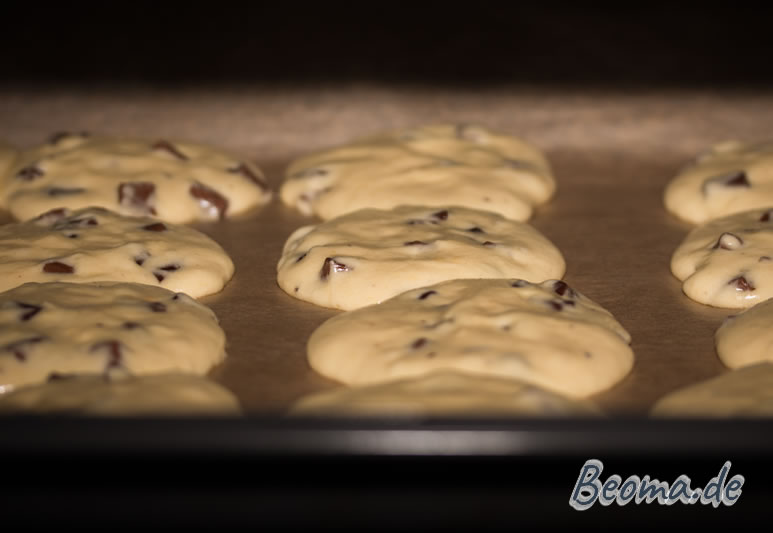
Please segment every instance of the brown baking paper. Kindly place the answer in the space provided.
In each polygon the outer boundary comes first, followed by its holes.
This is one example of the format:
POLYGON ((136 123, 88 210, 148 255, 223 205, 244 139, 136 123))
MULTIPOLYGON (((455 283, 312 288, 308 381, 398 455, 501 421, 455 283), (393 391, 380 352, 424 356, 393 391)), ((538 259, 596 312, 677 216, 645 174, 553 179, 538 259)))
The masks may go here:
MULTIPOLYGON (((725 317, 734 311, 703 306, 687 299, 669 269, 670 256, 692 226, 677 220, 663 209, 662 189, 683 164, 712 143, 729 138, 763 139, 773 118, 773 96, 743 92, 715 94, 709 91, 628 93, 566 88, 495 88, 487 90, 356 86, 320 87, 241 87, 159 91, 146 88, 7 88, 0 90, 0 137, 22 148, 42 141, 54 131, 67 130, 207 142, 244 153, 264 169, 275 192, 281 182, 283 168, 292 157, 383 129, 437 122, 476 122, 523 137, 544 150, 553 166, 559 189, 552 202, 538 209, 532 223, 558 246, 567 260, 566 282, 610 310, 631 334, 636 359, 633 373, 613 388, 592 398, 608 413, 644 414, 660 395, 726 371, 714 352, 713 333, 725 317)), ((216 312, 228 337, 228 357, 210 376, 233 391, 248 412, 280 412, 302 395, 339 385, 312 372, 305 359, 305 342, 316 327, 339 312, 295 300, 276 285, 276 265, 286 238, 299 226, 316 222, 281 204, 277 194, 271 204, 234 219, 195 226, 217 240, 234 259, 237 273, 222 293, 201 299, 216 312)))

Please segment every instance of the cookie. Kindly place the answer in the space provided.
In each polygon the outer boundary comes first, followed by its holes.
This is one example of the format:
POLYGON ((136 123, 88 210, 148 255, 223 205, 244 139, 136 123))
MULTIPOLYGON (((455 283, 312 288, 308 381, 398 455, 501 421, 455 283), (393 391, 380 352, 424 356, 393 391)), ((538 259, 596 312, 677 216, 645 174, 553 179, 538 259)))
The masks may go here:
POLYGON ((509 220, 495 213, 457 207, 401 206, 391 210, 364 209, 317 225, 299 228, 288 238, 278 265, 278 285, 292 296, 321 306, 349 310, 380 302, 407 290, 451 279, 466 278, 519 278, 534 281, 563 277, 565 262, 559 250, 535 229, 527 224, 509 220))
POLYGON ((728 317, 718 329, 715 334, 715 345, 719 357, 725 365, 731 368, 737 368, 765 361, 773 362, 773 299, 769 299, 737 315, 728 317))
POLYGON ((684 282, 683 287, 685 294, 695 301, 711 306, 729 308, 746 308, 773 297, 773 209, 769 208, 739 213, 708 222, 692 230, 674 253, 671 260, 671 270, 676 277, 684 282))
MULTIPOLYGON (((19 153, 12 146, 0 141, 0 190, 2 190, 6 177, 7 169, 11 167, 19 153)), ((0 205, 2 205, 2 194, 0 194, 0 205)))
POLYGON ((308 215, 314 214, 326 220, 363 208, 389 209, 407 203, 431 206, 457 205, 496 212, 510 219, 524 221, 530 218, 534 206, 545 203, 553 196, 556 186, 548 161, 539 150, 520 139, 492 131, 482 126, 461 124, 457 125, 436 125, 389 132, 357 140, 349 144, 302 157, 289 165, 280 193, 282 201, 308 215))
POLYGON ((715 146, 699 157, 680 172, 667 186, 664 193, 664 204, 669 211, 685 221, 697 224, 728 215, 754 209, 773 206, 773 142, 753 143, 743 143, 735 141, 728 141, 715 146))
POLYGON ((773 416, 773 363, 761 363, 728 372, 714 378, 675 391, 658 400, 651 410, 651 416, 656 417, 768 417, 773 416))
POLYGON ((115 372, 138 375, 174 372, 205 374, 225 357, 225 336, 213 312, 186 295, 151 286, 131 283, 55 283, 29 283, 0 294, 0 392, 24 385, 46 382, 52 374, 108 373, 115 372))
POLYGON ((297 401, 289 411, 289 415, 312 416, 399 416, 403 417, 458 416, 599 416, 599 410, 587 401, 573 400, 524 382, 449 371, 442 371, 417 378, 400 380, 364 387, 343 387, 306 396, 297 401))
POLYGON ((4 190, 5 204, 16 219, 27 220, 47 211, 60 208, 78 209, 97 205, 130 216, 154 216, 171 223, 186 223, 198 220, 209 221, 236 215, 270 200, 271 193, 260 170, 250 162, 226 151, 197 144, 165 140, 140 140, 92 137, 81 134, 56 134, 47 144, 22 152, 7 173, 4 190))
POLYGON ((180 416, 239 415, 241 410, 238 400, 231 392, 213 381, 196 375, 170 373, 138 377, 122 375, 55 375, 45 384, 23 387, 4 395, 0 395, 0 414, 41 414, 104 416, 180 416))
POLYGON ((479 280, 455 280, 410 291, 382 303, 333 317, 312 333, 307 346, 309 363, 313 369, 324 376, 349 385, 366 385, 422 376, 440 370, 455 370, 486 376, 521 380, 570 397, 588 396, 611 387, 632 369, 633 353, 629 346, 630 336, 610 313, 563 282, 555 280, 534 284, 521 280, 479 280))
POLYGON ((55 210, 30 221, 0 226, 0 292, 28 282, 49 282, 54 281, 77 282, 110 281, 133 282, 159 286, 194 297, 199 297, 220 291, 234 273, 234 265, 223 249, 209 237, 189 227, 170 224, 146 217, 126 217, 101 208, 87 208, 71 212, 65 209, 55 210))

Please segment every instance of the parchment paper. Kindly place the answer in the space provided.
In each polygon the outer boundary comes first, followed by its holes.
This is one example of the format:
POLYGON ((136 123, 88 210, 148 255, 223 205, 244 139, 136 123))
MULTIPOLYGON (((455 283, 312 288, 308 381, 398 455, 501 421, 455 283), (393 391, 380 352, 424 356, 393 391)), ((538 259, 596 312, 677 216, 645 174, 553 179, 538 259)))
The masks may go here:
MULTIPOLYGON (((283 168, 292 157, 379 130, 435 122, 478 122, 527 139, 547 152, 558 182, 557 196, 538 211, 531 222, 560 248, 568 263, 565 281, 609 309, 632 334, 636 362, 633 372, 617 386, 593 398, 609 413, 643 414, 661 394, 726 371, 714 352, 713 332, 732 310, 710 308, 688 300, 669 270, 670 255, 691 227, 665 212, 662 202, 662 189, 683 164, 712 143, 731 138, 750 140, 765 138, 773 121, 773 94, 745 92, 682 91, 629 93, 570 88, 501 87, 484 90, 470 90, 401 86, 246 86, 183 89, 139 87, 15 87, 0 89, 0 137, 20 147, 32 146, 59 130, 86 130, 94 133, 183 139, 211 143, 244 153, 264 168, 275 191, 281 182, 283 168)), ((278 412, 302 395, 339 385, 313 373, 305 361, 305 342, 315 328, 338 311, 316 307, 286 295, 275 283, 275 269, 284 240, 298 226, 318 222, 282 205, 277 196, 271 204, 233 220, 195 226, 217 240, 234 259, 237 274, 222 293, 201 300, 216 312, 228 337, 228 357, 210 376, 233 390, 249 412, 278 412)))

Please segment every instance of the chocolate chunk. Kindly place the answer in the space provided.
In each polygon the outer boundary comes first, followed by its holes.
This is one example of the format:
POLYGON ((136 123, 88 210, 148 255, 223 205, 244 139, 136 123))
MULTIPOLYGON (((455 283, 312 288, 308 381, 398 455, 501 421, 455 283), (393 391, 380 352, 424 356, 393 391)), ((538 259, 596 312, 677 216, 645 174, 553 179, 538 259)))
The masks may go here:
POLYGON ((726 187, 744 187, 749 188, 751 185, 744 170, 740 170, 731 173, 710 178, 704 181, 702 188, 704 194, 707 194, 707 188, 712 185, 722 185, 726 187))
POLYGON ((140 209, 148 213, 155 215, 156 211, 152 204, 156 188, 154 184, 150 182, 127 182, 119 184, 118 191, 118 201, 120 205, 136 209, 140 209))
POLYGON ((735 284, 737 290, 742 291, 753 291, 757 289, 743 276, 739 276, 734 278, 728 282, 728 285, 732 285, 735 284))
POLYGON ((229 172, 234 173, 240 174, 242 175, 251 181, 261 189, 264 190, 268 190, 268 186, 262 176, 260 176, 254 172, 244 163, 240 163, 237 167, 227 169, 229 172))
POLYGON ((495 246, 496 244, 494 242, 490 241, 486 241, 481 244, 484 246, 495 246))
POLYGON ((426 338, 420 338, 416 340, 411 344, 411 348, 416 349, 418 349, 424 346, 428 342, 426 338))
POLYGON ((26 181, 32 181, 44 175, 44 171, 35 165, 31 165, 23 168, 18 171, 16 175, 16 178, 26 181))
POLYGON ((20 321, 28 321, 36 315, 42 310, 42 307, 34 304, 29 304, 21 302, 15 302, 18 308, 25 310, 20 316, 20 321))
POLYGON ((485 233, 481 228, 476 226, 466 230, 468 232, 477 233, 481 233, 479 234, 485 233))
POLYGON ((150 255, 148 252, 144 252, 139 255, 135 256, 134 260, 137 265, 142 266, 147 259, 150 255))
POLYGON ((575 298, 577 295, 575 291, 563 281, 559 280, 554 283, 553 287, 553 291, 560 296, 565 296, 569 298, 575 298))
POLYGON ((307 255, 307 253, 303 253, 303 254, 299 256, 296 260, 296 263, 298 263, 304 259, 307 255))
POLYGON ((448 210, 443 210, 432 214, 431 216, 440 220, 447 220, 449 214, 448 210))
POLYGON ((743 245, 744 240, 732 233, 725 232, 720 236, 715 244, 711 249, 716 249, 733 250, 743 245))
POLYGON ((405 242, 404 245, 405 246, 426 245, 427 243, 422 241, 416 240, 413 241, 405 242))
POLYGON ((48 211, 38 216, 34 220, 35 222, 39 222, 47 224, 52 224, 61 220, 65 218, 69 215, 69 210, 65 208, 57 208, 48 211))
POLYGON ((89 217, 85 218, 81 218, 70 220, 63 221, 64 223, 59 223, 55 225, 55 229, 63 229, 79 227, 94 226, 98 226, 98 221, 93 217, 89 217))
POLYGON ((421 294, 418 298, 419 300, 423 300, 427 298, 432 295, 437 294, 438 293, 434 290, 430 290, 421 294))
POLYGON ((67 238, 74 239, 78 238, 80 236, 77 234, 74 233, 66 235, 67 238))
POLYGON ((196 183, 191 186, 189 191, 192 196, 197 199, 200 206, 210 217, 215 218, 224 219, 229 203, 227 199, 214 190, 199 183, 196 183))
POLYGON ((138 323, 134 322, 129 321, 131 322, 125 322, 121 325, 123 329, 131 330, 136 329, 141 327, 142 326, 138 323))
POLYGON ((180 293, 176 293, 172 298, 172 300, 177 301, 175 300, 179 300, 180 296, 180 293))
POLYGON ((416 225, 431 224, 435 225, 439 223, 435 220, 427 220, 411 219, 406 222, 407 225, 416 225))
POLYGON ((43 268, 43 272, 50 273, 62 273, 69 274, 74 273, 74 268, 71 266, 58 261, 54 261, 45 264, 43 268))
POLYGON ((144 226, 141 229, 148 231, 157 232, 162 232, 167 230, 167 226, 163 223, 159 222, 155 223, 144 226))
POLYGON ((179 270, 182 267, 178 264, 169 264, 161 267, 160 266, 160 270, 171 272, 179 270))
POLYGON ((564 301, 560 300, 550 300, 546 302, 556 311, 560 311, 563 309, 564 305, 564 301))
POLYGON ((152 312, 166 312, 167 308, 166 305, 160 302, 152 302, 148 304, 152 312))
POLYGON ((51 187, 46 190, 47 195, 53 197, 81 194, 86 190, 83 188, 67 188, 55 187, 51 187))
POLYGON ((291 179, 296 179, 311 178, 325 176, 328 174, 328 170, 321 168, 309 168, 295 173, 290 176, 291 179))
POLYGON ((26 345, 32 344, 36 344, 47 339, 43 336, 36 336, 14 342, 4 347, 4 350, 11 352, 18 361, 23 362, 27 360, 26 352, 22 348, 26 345))
POLYGON ((352 270, 352 267, 336 261, 333 258, 327 257, 324 261, 323 265, 320 272, 320 279, 324 281, 330 276, 331 269, 335 272, 344 272, 352 270))
POLYGON ((530 283, 524 280, 516 280, 511 283, 512 287, 516 288, 520 288, 525 287, 531 285, 530 283))
POLYGON ((769 222, 771 219, 771 210, 769 210, 762 214, 759 220, 761 222, 769 222))
POLYGON ((162 282, 165 278, 165 275, 162 274, 158 272, 153 272, 154 275, 158 281, 158 282, 162 282))
POLYGON ((767 262, 772 260, 770 256, 761 256, 758 261, 759 262, 767 262))
POLYGON ((188 160, 188 157, 179 151, 174 145, 167 141, 163 140, 160 140, 152 145, 152 149, 165 151, 169 153, 177 158, 181 160, 188 160))
POLYGON ((105 372, 113 368, 120 367, 122 363, 122 345, 119 341, 113 340, 109 340, 94 344, 90 349, 91 354, 92 353, 103 351, 107 353, 107 362, 105 368, 105 372))

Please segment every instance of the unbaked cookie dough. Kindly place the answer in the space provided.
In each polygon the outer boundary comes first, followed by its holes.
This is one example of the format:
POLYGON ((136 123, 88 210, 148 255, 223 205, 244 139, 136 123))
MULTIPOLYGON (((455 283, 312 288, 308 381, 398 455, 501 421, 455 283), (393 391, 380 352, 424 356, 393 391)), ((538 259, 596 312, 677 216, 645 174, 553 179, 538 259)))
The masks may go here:
POLYGON ((599 416, 599 410, 588 401, 570 399, 522 381, 448 371, 440 371, 417 378, 400 380, 364 387, 342 387, 306 396, 297 401, 290 409, 289 414, 295 416, 404 416, 414 417, 437 416, 546 416, 554 417, 573 416, 599 416))
POLYGON ((225 358, 225 335, 212 311, 186 295, 147 285, 131 283, 56 283, 29 283, 0 294, 0 392, 26 385, 46 382, 52 374, 110 373, 115 372, 136 375, 176 372, 204 374, 225 358))
POLYGON ((25 221, 51 209, 63 208, 76 209, 92 206, 101 206, 129 216, 154 216, 171 223, 186 223, 198 220, 216 220, 238 214, 269 201, 271 193, 259 168, 248 161, 226 151, 197 144, 165 140, 140 140, 96 137, 80 134, 56 134, 46 144, 23 152, 6 173, 3 194, 5 204, 15 218, 25 221))
POLYGON ((278 285, 292 296, 321 306, 349 310, 380 302, 407 290, 451 279, 468 278, 508 278, 515 277, 537 282, 562 277, 565 271, 565 262, 560 252, 549 240, 528 224, 509 220, 495 213, 458 207, 401 206, 391 210, 364 209, 317 225, 299 228, 288 238, 278 265, 278 285))
POLYGON ((545 203, 553 196, 556 186, 548 161, 539 150, 520 139, 495 132, 479 125, 461 124, 457 125, 434 125, 390 132, 359 139, 349 144, 302 157, 289 166, 280 193, 282 201, 308 215, 314 214, 326 220, 363 208, 387 209, 409 203, 432 206, 456 205, 496 212, 510 219, 524 221, 530 218, 534 206, 545 203))
POLYGON ((710 221, 692 230, 672 256, 671 265, 672 273, 682 281, 685 294, 695 301, 716 307, 733 308, 748 308, 773 296, 773 208, 743 212, 710 221))
POLYGON ((521 380, 567 396, 584 397, 608 389, 628 374, 633 364, 630 335, 608 311, 571 288, 564 281, 550 280, 537 285, 521 280, 479 280, 455 280, 410 291, 382 303, 333 317, 319 327, 310 337, 307 348, 309 362, 313 369, 324 376, 349 385, 377 384, 398 379, 419 377, 440 370, 456 370, 480 375, 521 380))
POLYGON ((223 249, 214 241, 204 234, 186 226, 169 224, 149 217, 126 217, 101 208, 87 208, 71 212, 65 209, 55 210, 30 221, 0 226, 0 292, 28 282, 48 282, 55 281, 78 282, 108 281, 141 283, 160 286, 176 292, 184 292, 193 298, 219 292, 234 274, 234 265, 223 249))
POLYGON ((664 202, 667 209, 683 220, 697 224, 716 218, 748 210, 773 206, 773 142, 743 143, 736 141, 728 141, 716 145, 685 168, 669 183, 664 193, 664 202))
POLYGON ((241 408, 237 399, 230 391, 213 381, 193 374, 170 373, 138 377, 122 375, 55 375, 45 384, 27 386, 0 396, 0 414, 41 414, 104 416, 183 416, 241 415, 241 408))
POLYGON ((737 368, 765 361, 773 362, 773 299, 769 299, 737 315, 728 317, 718 329, 715 334, 715 342, 718 355, 724 364, 731 368, 737 368))
MULTIPOLYGON (((10 145, 0 140, 0 189, 1 191, 7 178, 7 169, 9 169, 14 162, 18 154, 17 150, 10 145)), ((0 193, 0 205, 3 205, 3 195, 0 193)))
POLYGON ((715 378, 682 388, 663 397, 654 406, 651 411, 651 417, 767 417, 773 416, 773 363, 761 363, 725 373, 715 378))

